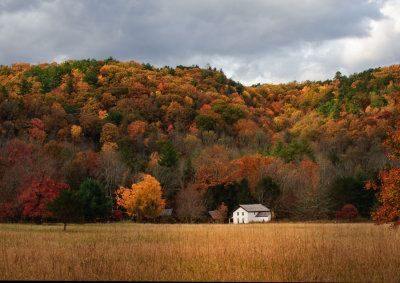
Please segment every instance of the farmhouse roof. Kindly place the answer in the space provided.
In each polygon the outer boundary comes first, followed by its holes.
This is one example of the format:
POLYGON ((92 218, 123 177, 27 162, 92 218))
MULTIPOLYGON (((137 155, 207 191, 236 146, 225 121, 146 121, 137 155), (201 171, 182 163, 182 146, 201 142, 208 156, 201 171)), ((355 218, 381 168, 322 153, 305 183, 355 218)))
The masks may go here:
POLYGON ((219 211, 218 210, 214 210, 212 211, 207 212, 209 213, 209 215, 213 218, 211 219, 218 220, 219 220, 223 218, 219 211))
POLYGON ((270 210, 268 208, 261 204, 247 204, 243 205, 238 205, 248 212, 270 212, 270 210))
POLYGON ((169 209, 164 209, 160 216, 171 216, 172 214, 173 209, 171 208, 169 209))

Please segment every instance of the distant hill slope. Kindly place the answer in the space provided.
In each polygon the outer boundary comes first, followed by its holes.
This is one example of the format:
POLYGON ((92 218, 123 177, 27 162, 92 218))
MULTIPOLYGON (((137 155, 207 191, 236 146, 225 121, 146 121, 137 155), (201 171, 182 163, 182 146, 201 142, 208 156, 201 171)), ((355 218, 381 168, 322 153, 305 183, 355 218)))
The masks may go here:
MULTIPOLYGON (((120 184, 132 182, 131 172, 144 172, 154 175, 164 186, 169 204, 176 205, 176 192, 191 182, 207 187, 227 181, 203 170, 220 161, 221 166, 248 157, 274 160, 283 166, 303 167, 306 160, 316 166, 313 174, 318 177, 319 186, 329 187, 338 177, 364 175, 369 176, 388 163, 382 144, 387 132, 398 123, 398 101, 400 93, 400 65, 372 69, 346 77, 338 72, 332 80, 326 81, 245 86, 226 77, 222 71, 189 66, 166 67, 158 69, 150 65, 133 62, 117 62, 111 58, 103 61, 86 60, 34 65, 20 63, 0 67, 0 132, 2 145, 2 182, 10 182, 6 173, 11 165, 4 160, 10 149, 6 145, 17 138, 34 152, 43 152, 58 171, 51 173, 76 188, 85 177, 91 176, 101 180, 108 188, 111 194, 120 184), (167 139, 171 140, 179 162, 192 170, 186 179, 172 178, 170 172, 156 163, 167 139), (115 173, 101 171, 112 162, 115 173), (118 156, 113 161, 104 158, 106 152, 118 156), (191 169, 187 165, 188 158, 192 159, 191 169), (96 161, 92 165, 90 153, 96 161), (212 159, 222 155, 217 161, 212 159)), ((239 175, 248 179, 251 191, 261 177, 253 178, 242 170, 239 175)), ((282 188, 291 187, 284 183, 282 172, 273 178, 282 188)))

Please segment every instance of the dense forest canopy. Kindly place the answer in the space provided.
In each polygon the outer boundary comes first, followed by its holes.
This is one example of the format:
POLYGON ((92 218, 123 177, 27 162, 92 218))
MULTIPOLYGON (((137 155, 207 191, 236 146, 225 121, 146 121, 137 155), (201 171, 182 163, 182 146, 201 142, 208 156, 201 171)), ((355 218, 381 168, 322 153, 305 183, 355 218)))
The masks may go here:
POLYGON ((331 218, 347 204, 355 206, 361 216, 368 217, 378 204, 373 191, 364 189, 366 181, 374 178, 379 186, 378 171, 388 165, 395 165, 397 161, 386 158, 389 150, 383 143, 399 122, 398 101, 400 94, 400 65, 378 68, 347 76, 337 72, 333 80, 296 82, 285 84, 261 84, 247 86, 226 77, 222 70, 185 66, 155 68, 150 63, 120 62, 110 58, 102 61, 92 60, 67 61, 63 63, 31 65, 23 62, 0 67, 0 216, 3 220, 44 219, 52 217, 45 205, 65 189, 82 193, 82 185, 90 179, 99 182, 105 197, 112 201, 112 211, 125 210, 117 205, 115 193, 122 187, 128 188, 151 175, 160 184, 166 207, 174 208, 180 219, 193 221, 201 219, 207 210, 214 210, 224 204, 230 213, 238 204, 255 202, 264 204, 274 210, 276 217, 305 220, 331 218))

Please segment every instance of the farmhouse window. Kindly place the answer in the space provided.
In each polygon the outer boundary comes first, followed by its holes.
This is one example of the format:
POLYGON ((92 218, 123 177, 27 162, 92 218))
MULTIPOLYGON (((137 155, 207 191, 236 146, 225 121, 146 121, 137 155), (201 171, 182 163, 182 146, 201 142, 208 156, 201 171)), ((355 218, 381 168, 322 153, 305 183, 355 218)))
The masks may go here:
POLYGON ((239 212, 237 212, 238 217, 239 216, 239 212))
POLYGON ((242 216, 244 216, 244 212, 242 212, 242 216))

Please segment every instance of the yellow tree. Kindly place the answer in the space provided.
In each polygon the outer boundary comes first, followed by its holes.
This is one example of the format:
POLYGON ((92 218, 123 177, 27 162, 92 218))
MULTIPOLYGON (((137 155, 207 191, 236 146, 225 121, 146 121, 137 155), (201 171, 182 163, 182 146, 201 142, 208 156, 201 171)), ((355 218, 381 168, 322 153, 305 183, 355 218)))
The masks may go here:
POLYGON ((153 176, 146 174, 142 174, 143 180, 136 184, 132 184, 131 188, 127 188, 120 186, 120 189, 116 193, 116 200, 118 205, 125 208, 129 216, 134 217, 138 220, 143 218, 154 219, 159 216, 165 207, 165 201, 162 197, 162 193, 160 184, 153 176))
POLYGON ((111 123, 106 123, 103 127, 101 132, 100 141, 101 143, 114 142, 117 140, 119 135, 119 131, 117 126, 111 123))
POLYGON ((82 127, 77 125, 72 125, 71 128, 71 136, 74 141, 80 141, 80 139, 82 132, 82 127))

